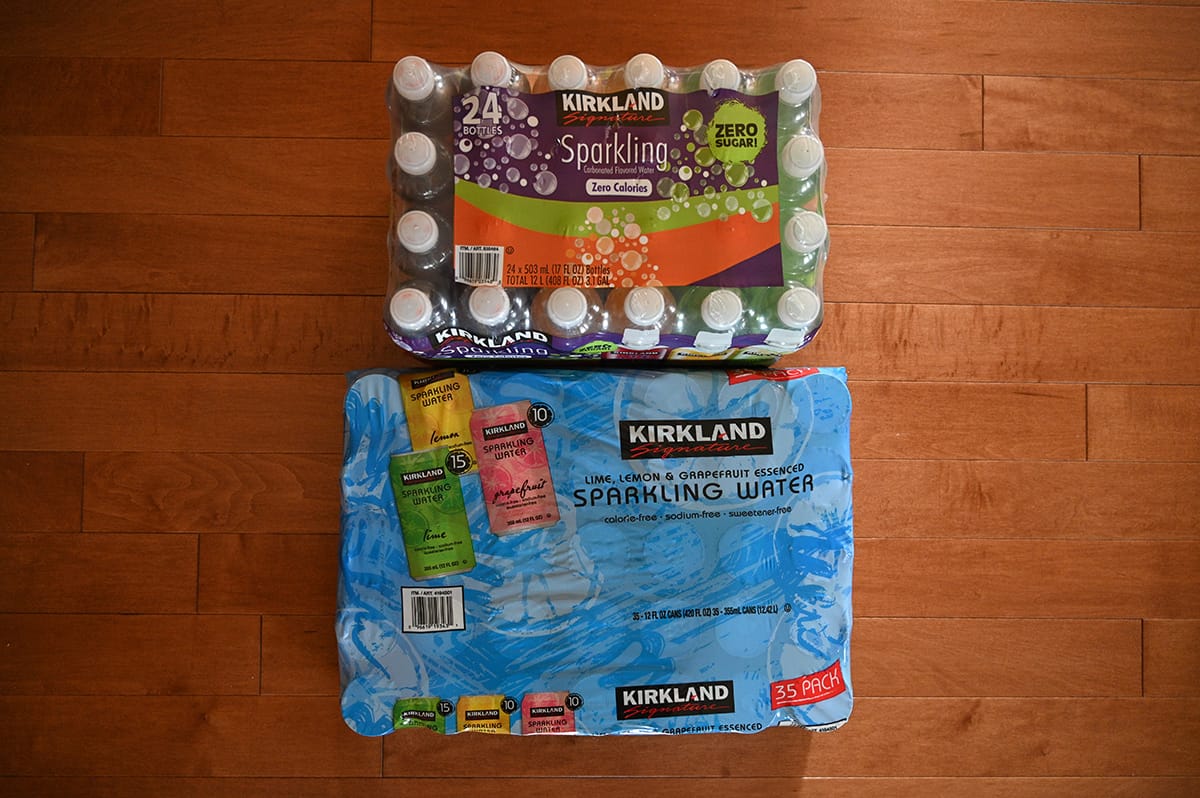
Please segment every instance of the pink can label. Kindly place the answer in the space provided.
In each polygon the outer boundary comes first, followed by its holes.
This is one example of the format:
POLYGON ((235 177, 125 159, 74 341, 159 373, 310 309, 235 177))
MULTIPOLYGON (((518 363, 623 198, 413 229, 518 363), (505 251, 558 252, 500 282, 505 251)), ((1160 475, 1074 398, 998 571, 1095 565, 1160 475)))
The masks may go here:
POLYGON ((576 731, 574 712, 570 707, 567 692, 543 692, 527 694, 523 697, 521 713, 522 734, 570 734, 576 731))
POLYGON ((499 535, 551 526, 559 521, 559 511, 541 429, 530 420, 530 401, 524 401, 478 409, 473 412, 470 424, 479 465, 479 474, 491 531, 499 535))

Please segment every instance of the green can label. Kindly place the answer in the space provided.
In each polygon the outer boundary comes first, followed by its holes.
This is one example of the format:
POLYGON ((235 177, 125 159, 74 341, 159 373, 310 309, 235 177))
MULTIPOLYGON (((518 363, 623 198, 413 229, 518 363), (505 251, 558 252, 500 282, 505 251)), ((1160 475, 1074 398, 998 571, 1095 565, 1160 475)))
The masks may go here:
POLYGON ((445 721, 445 716, 439 709, 440 699, 433 697, 420 697, 397 700, 393 708, 393 729, 420 727, 431 729, 441 734, 446 734, 445 721))
POLYGON ((445 463, 450 451, 446 446, 436 449, 392 456, 389 468, 410 575, 415 579, 426 579, 470 571, 476 564, 460 479, 445 463))

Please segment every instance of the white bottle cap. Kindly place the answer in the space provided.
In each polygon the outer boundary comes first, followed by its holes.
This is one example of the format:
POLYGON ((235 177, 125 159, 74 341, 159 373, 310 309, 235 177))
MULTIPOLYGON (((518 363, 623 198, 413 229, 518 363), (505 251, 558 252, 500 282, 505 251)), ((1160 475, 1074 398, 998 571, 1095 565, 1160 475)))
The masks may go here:
POLYGON ((802 287, 796 287, 787 290, 780 297, 777 304, 777 313, 780 321, 788 327, 795 328, 801 328, 809 326, 818 318, 821 308, 821 301, 817 294, 809 289, 802 287))
POLYGON ((721 89, 727 89, 734 90, 739 88, 741 83, 741 76, 736 64, 726 59, 717 59, 708 63, 704 68, 701 75, 701 82, 704 88, 711 92, 721 89))
POLYGON ((585 320, 588 310, 588 299, 582 291, 573 287, 565 287, 553 290, 547 300, 546 311, 549 318, 553 324, 562 329, 572 329, 578 327, 585 320))
POLYGON ((435 75, 433 69, 425 59, 418 56, 406 56, 397 62, 393 70, 393 81, 396 91, 408 101, 423 101, 431 95, 435 87, 435 75))
POLYGON ((401 289, 394 294, 389 303, 390 313, 395 324, 402 329, 409 330, 418 330, 427 326, 433 318, 433 306, 429 297, 423 290, 409 287, 401 289))
POLYGON ((470 70, 471 81, 477 86, 507 87, 512 81, 512 66, 506 57, 494 51, 486 51, 477 55, 473 61, 470 70))
POLYGON ((776 88, 782 101, 791 105, 800 105, 812 95, 817 85, 817 76, 814 68, 808 62, 801 59, 795 59, 788 62, 781 67, 776 76, 776 88))
POLYGON ((397 223, 397 237, 402 246, 407 250, 415 254, 422 254, 430 251, 438 243, 438 227, 436 221, 429 213, 419 210, 413 210, 405 213, 397 223))
POLYGON ((468 300, 468 309, 472 317, 482 324, 490 326, 499 324, 509 317, 511 302, 506 291, 501 286, 479 286, 472 291, 468 300))
POLYGON ((662 85, 665 79, 665 72, 662 62, 654 55, 647 53, 640 53, 629 59, 624 68, 626 84, 631 88, 644 87, 658 87, 662 85))
POLYGON ((560 55, 549 65, 547 76, 551 87, 556 90, 577 90, 582 89, 587 85, 588 75, 586 64, 579 57, 572 55, 560 55))
POLYGON ((432 140, 425 134, 418 132, 409 132, 402 135, 397 139, 394 149, 394 156, 399 166, 405 173, 415 176, 425 175, 431 171, 436 161, 436 149, 432 140))
POLYGON ((732 333, 727 331, 725 332, 717 332, 702 330, 696 334, 694 342, 694 348, 709 353, 715 353, 724 351, 728 349, 732 346, 732 333))
POLYGON ((700 313, 703 321, 708 329, 719 331, 727 331, 733 329, 740 319, 743 311, 743 302, 736 292, 726 289, 718 289, 708 294, 701 303, 700 313))
POLYGON ((813 136, 801 133, 789 139, 785 145, 781 154, 781 164, 785 172, 793 178, 800 180, 806 179, 817 171, 824 161, 824 152, 823 145, 819 139, 813 136))
POLYGON ((662 293, 654 288, 648 287, 638 287, 632 289, 625 298, 623 308, 626 316, 633 325, 644 327, 653 326, 663 318, 666 309, 665 300, 662 293))
POLYGON ((792 216, 786 224, 784 230, 784 242, 790 250, 800 253, 809 253, 815 251, 821 247, 827 239, 828 231, 825 220, 820 214, 810 211, 800 211, 792 216))

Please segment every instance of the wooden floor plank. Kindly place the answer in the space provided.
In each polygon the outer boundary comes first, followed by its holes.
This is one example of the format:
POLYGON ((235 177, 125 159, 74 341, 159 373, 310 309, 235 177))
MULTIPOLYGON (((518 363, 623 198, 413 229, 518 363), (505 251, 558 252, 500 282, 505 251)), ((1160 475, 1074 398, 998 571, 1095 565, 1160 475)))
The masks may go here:
POLYGON ((282 375, 22 373, 0 372, 0 416, 10 421, 0 428, 0 450, 222 452, 329 453, 341 450, 342 433, 341 403, 345 393, 345 379, 339 376, 286 376, 282 375))
POLYGON ((881 382, 852 382, 851 389, 855 404, 851 435, 852 449, 858 457, 878 458, 1021 459, 1082 460, 1085 454, 1085 434, 1081 407, 1084 401, 1084 386, 1056 385, 881 382))
POLYGON ((33 281, 34 225, 35 216, 28 214, 0 214, 0 290, 9 291, 22 291, 32 289, 33 281))
POLYGON ((339 673, 333 621, 329 614, 308 616, 284 616, 268 615, 262 618, 262 694, 321 695, 339 695, 339 673))
POLYGON ((92 535, 74 534, 0 534, 0 568, 6 577, 0 581, 0 612, 129 613, 191 613, 196 608, 197 541, 194 535, 157 535, 135 534, 92 535))
POLYGON ((975 460, 876 460, 858 457, 855 461, 855 532, 862 537, 1066 538, 1079 539, 1200 539, 1200 464, 1142 463, 1133 468, 1123 463, 1083 462, 1010 462, 975 460))
POLYGON ((984 127, 988 150, 1059 151, 1200 155, 1200 82, 1171 80, 1151 81, 987 76, 984 83, 984 127))
POLYGON ((1010 304, 1027 306, 1154 307, 1194 308, 1200 306, 1200 269, 1181 269, 1179 264, 1200 262, 1200 235, 1188 233, 1157 233, 1134 231, 1097 231, 843 226, 832 226, 830 256, 825 281, 826 299, 845 302, 1010 304))
POLYGON ((1094 460, 1154 461, 1200 461, 1200 437, 1194 433, 1200 429, 1200 388, 1189 386, 1097 385, 1088 388, 1088 458, 1094 460))
POLYGON ((1194 619, 1181 620, 1147 619, 1144 623, 1144 688, 1146 696, 1175 696, 1200 697, 1200 682, 1196 679, 1200 671, 1200 620, 1194 619))
POLYGON ((397 365, 406 359, 387 335, 383 325, 384 301, 382 295, 370 297, 261 296, 61 293, 0 293, 0 316, 8 319, 9 337, 0 353, 0 367, 12 370, 163 371, 183 370, 241 372, 342 373, 354 364, 397 365))
MULTIPOLYGON (((969 2, 962 0, 938 0, 915 7, 900 0, 818 0, 801 5, 772 7, 771 13, 744 15, 738 25, 722 28, 720 46, 714 48, 710 23, 726 9, 714 0, 696 3, 689 18, 672 20, 672 36, 664 38, 654 26, 629 26, 628 21, 645 12, 634 0, 619 0, 606 6, 606 14, 587 18, 591 59, 600 64, 616 63, 647 49, 671 64, 691 64, 710 52, 752 67, 803 56, 819 68, 891 72, 1089 76, 1197 79, 1200 75, 1200 59, 1193 44, 1200 39, 1200 18, 1194 8, 1082 3, 969 2), (797 41, 796 31, 812 32, 797 41)), ((415 8, 402 0, 376 0, 373 19, 372 58, 393 60, 412 52, 448 62, 462 61, 503 41, 511 58, 527 63, 545 63, 559 54, 552 27, 526 25, 524 16, 493 20, 488 26, 477 26, 469 6, 415 8)), ((527 6, 529 13, 546 20, 556 19, 556 6, 544 0, 527 6)))
POLYGON ((89 453, 83 463, 83 529, 90 531, 296 532, 330 533, 337 531, 340 511, 339 473, 341 461, 336 455, 149 453, 89 453))
POLYGON ((1150 230, 1200 231, 1200 157, 1142 156, 1141 161, 1142 219, 1144 228, 1150 230))
MULTIPOLYGON (((798 774, 779 777, 759 777, 737 771, 737 777, 589 777, 537 778, 538 789, 549 794, 567 794, 581 798, 609 798, 617 793, 653 798, 689 798, 711 791, 734 794, 760 794, 793 798, 958 798, 966 787, 975 798, 1178 798, 1200 792, 1200 777, 974 777, 967 780, 951 777, 815 777, 798 774)), ((411 797, 414 781, 402 778, 323 778, 53 777, 20 777, 1 780, 13 793, 32 798, 123 798, 170 795, 179 798, 224 798, 232 794, 245 798, 272 798, 281 794, 296 798, 349 798, 360 795, 411 797)), ((443 798, 474 798, 487 789, 503 795, 529 790, 530 777, 442 776, 421 778, 419 784, 423 792, 443 798)))
POLYGON ((24 615, 0 614, 0 636, 5 654, 0 660, 0 695, 200 695, 257 694, 259 690, 259 619, 249 616, 141 615, 24 615))
POLYGON ((853 645, 862 656, 855 656, 852 677, 857 696, 936 696, 940 697, 1001 696, 1024 697, 1041 696, 1119 697, 1141 695, 1141 624, 1136 620, 1098 620, 965 619, 859 618, 854 622, 853 645))
POLYGON ((81 454, 68 452, 52 453, 0 451, 0 528, 0 532, 72 532, 81 530, 80 511, 83 493, 83 460, 81 454))
POLYGON ((819 76, 822 98, 819 122, 821 139, 828 146, 915 149, 952 149, 977 150, 982 148, 981 110, 982 106, 982 82, 979 77, 968 75, 924 75, 846 72, 822 72, 819 76), (922 113, 913 113, 914 108, 922 108, 922 113))
POLYGON ((330 618, 335 609, 339 541, 337 535, 249 535, 213 534, 202 535, 200 544, 198 605, 201 612, 297 615, 324 614, 330 618))
POLYGON ((0 172, 8 177, 0 186, 0 211, 111 213, 167 213, 386 216, 389 191, 384 169, 387 156, 387 142, 371 140, 132 137, 40 136, 0 138, 0 172))
POLYGON ((156 135, 159 131, 161 80, 161 64, 158 60, 117 58, 101 59, 59 58, 0 58, 0 106, 7 110, 0 118, 0 135, 156 135))
MULTIPOLYGON (((38 215, 36 282, 38 290, 196 292, 201 293, 359 295, 382 296, 387 283, 386 218, 165 215, 56 214, 38 215)), ((0 216, 0 231, 5 220, 32 217, 0 216)), ((27 286, 13 285, 11 290, 26 290, 27 286)))
POLYGON ((390 63, 333 63, 329 62, 174 60, 165 63, 163 83, 163 131, 164 135, 207 136, 386 138, 390 132, 384 96, 392 72, 390 63))
POLYGON ((15 775, 71 775, 144 776, 167 775, 216 776, 368 776, 380 773, 380 741, 358 737, 342 723, 336 699, 226 696, 167 697, 39 696, 35 697, 0 697, 0 730, 8 743, 0 749, 0 771, 15 775))
POLYGON ((271 0, 245 0, 233 6, 218 6, 199 0, 184 0, 167 4, 144 0, 120 0, 118 5, 82 6, 69 0, 46 0, 37 3, 7 4, 0 16, 0 56, 129 57, 152 58, 174 57, 239 58, 358 59, 369 57, 370 0, 297 0, 281 3, 271 0))
POLYGON ((860 539, 857 544, 855 571, 855 612, 861 615, 894 617, 1113 618, 1157 617, 1179 619, 1200 618, 1200 586, 1194 577, 1200 570, 1200 543, 1193 541, 1082 541, 1042 540, 860 539))
POLYGON ((809 362, 843 364, 856 379, 907 379, 1076 382, 1200 383, 1200 310, 1170 309, 1108 309, 962 305, 844 304, 828 305, 826 320, 815 340, 797 358, 809 362))
POLYGON ((1138 229, 1138 164, 1135 156, 1024 153, 826 149, 829 166, 827 211, 830 221, 840 224, 931 226, 1138 229))

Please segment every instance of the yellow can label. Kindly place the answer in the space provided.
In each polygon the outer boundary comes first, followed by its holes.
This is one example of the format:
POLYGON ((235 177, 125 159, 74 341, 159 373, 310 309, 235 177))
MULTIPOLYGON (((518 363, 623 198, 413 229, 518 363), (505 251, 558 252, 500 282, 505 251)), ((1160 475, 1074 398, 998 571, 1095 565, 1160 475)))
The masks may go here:
POLYGON ((451 453, 448 464, 455 473, 463 474, 476 469, 477 461, 471 436, 470 421, 474 403, 467 377, 451 369, 403 375, 399 377, 399 384, 414 451, 443 447, 449 448, 451 453))

